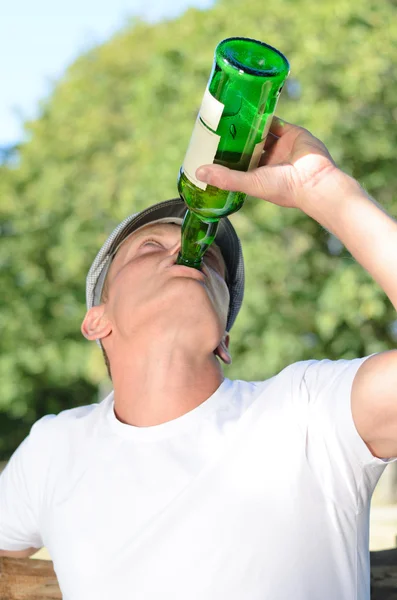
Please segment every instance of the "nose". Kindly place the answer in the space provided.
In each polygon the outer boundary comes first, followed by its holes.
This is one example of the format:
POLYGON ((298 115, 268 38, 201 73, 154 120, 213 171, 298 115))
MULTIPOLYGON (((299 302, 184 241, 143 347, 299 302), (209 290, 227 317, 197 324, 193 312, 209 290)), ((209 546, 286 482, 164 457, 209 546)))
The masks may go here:
POLYGON ((181 241, 180 239, 172 245, 169 250, 168 253, 171 255, 178 253, 179 253, 181 246, 181 241))
MULTIPOLYGON (((169 249, 167 253, 168 255, 173 257, 173 262, 176 263, 180 252, 181 250, 181 237, 179 237, 179 238, 169 249)), ((208 277, 208 272, 204 270, 204 262, 202 259, 199 269, 205 273, 208 277)))
POLYGON ((174 243, 168 250, 167 252, 168 256, 172 257, 172 261, 174 264, 178 261, 177 260, 181 247, 181 239, 180 239, 174 243))

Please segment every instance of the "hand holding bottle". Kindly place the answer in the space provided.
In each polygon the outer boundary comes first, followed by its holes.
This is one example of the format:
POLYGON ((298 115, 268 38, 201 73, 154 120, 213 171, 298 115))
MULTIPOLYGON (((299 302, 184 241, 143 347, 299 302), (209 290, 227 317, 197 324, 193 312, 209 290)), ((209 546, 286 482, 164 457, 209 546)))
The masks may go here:
POLYGON ((289 72, 289 62, 281 52, 268 44, 248 38, 235 37, 222 40, 215 49, 213 66, 187 151, 178 176, 178 191, 188 208, 182 227, 181 251, 176 262, 195 268, 200 268, 203 255, 215 239, 220 219, 234 213, 242 207, 246 194, 216 187, 204 183, 196 178, 196 171, 202 165, 213 163, 223 165, 234 170, 245 171, 255 168, 258 164, 271 121, 281 92, 289 72))
POLYGON ((257 168, 247 172, 232 170, 220 165, 206 165, 197 169, 196 176, 201 180, 213 186, 218 187, 224 190, 237 191, 266 200, 280 206, 304 209, 304 202, 308 195, 312 196, 312 192, 331 181, 334 188, 334 177, 339 171, 324 144, 305 129, 285 122, 278 118, 274 117, 264 148, 264 153, 257 168))

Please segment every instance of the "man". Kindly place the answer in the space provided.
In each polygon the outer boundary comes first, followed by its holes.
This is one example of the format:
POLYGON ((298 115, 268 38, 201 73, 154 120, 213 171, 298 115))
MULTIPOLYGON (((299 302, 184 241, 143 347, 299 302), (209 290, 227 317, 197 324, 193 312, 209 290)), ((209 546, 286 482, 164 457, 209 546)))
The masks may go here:
MULTIPOLYGON (((369 509, 372 492, 387 463, 397 456, 397 351, 391 351, 349 361, 302 361, 286 367, 281 373, 263 383, 225 380, 219 360, 230 363, 229 332, 242 301, 243 273, 241 252, 234 230, 225 219, 215 245, 206 255, 202 272, 176 265, 180 242, 181 203, 171 200, 125 220, 107 240, 93 264, 87 280, 88 311, 81 328, 85 338, 100 342, 109 362, 114 392, 100 404, 71 409, 39 420, 12 457, 0 480, 0 547, 5 555, 31 552, 43 545, 48 546, 65 600, 113 599, 234 600, 369 600, 369 509)), ((274 118, 262 165, 251 173, 237 173, 214 164, 197 170, 199 178, 224 189, 239 190, 285 207, 297 207, 335 234, 384 290, 397 307, 397 225, 354 181, 335 166, 325 146, 305 130, 274 118)))

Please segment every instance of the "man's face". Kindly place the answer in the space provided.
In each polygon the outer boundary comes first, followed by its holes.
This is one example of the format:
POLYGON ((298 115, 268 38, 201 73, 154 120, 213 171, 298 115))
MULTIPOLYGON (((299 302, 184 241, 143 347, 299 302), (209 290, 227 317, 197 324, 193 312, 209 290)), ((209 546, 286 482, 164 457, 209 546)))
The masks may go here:
POLYGON ((180 225, 160 223, 146 226, 130 235, 121 245, 107 274, 105 299, 107 315, 112 324, 112 331, 125 340, 142 332, 154 336, 170 331, 170 342, 191 345, 193 335, 195 342, 212 345, 214 350, 225 332, 230 298, 225 279, 225 264, 219 248, 214 244, 206 252, 201 271, 176 264, 181 238, 181 229, 180 225))

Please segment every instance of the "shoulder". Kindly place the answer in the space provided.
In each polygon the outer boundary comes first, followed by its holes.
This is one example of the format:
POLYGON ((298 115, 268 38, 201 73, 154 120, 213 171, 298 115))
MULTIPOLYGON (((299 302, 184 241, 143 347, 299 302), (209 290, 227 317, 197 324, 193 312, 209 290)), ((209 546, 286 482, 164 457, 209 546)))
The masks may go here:
POLYGON ((314 360, 307 360, 292 363, 286 366, 280 371, 274 375, 264 380, 248 381, 237 380, 233 381, 234 386, 238 386, 243 389, 254 391, 269 391, 274 389, 274 387, 285 388, 286 391, 290 390, 293 385, 303 379, 307 370, 321 361, 314 360))
POLYGON ((360 367, 369 357, 364 358, 331 360, 327 359, 310 359, 289 364, 274 376, 262 381, 235 381, 234 384, 239 386, 240 390, 258 394, 277 394, 278 398, 299 398, 313 401, 317 396, 343 389, 350 389, 355 376, 360 367))
POLYGON ((295 364, 294 377, 295 384, 302 390, 309 394, 312 400, 316 397, 344 392, 350 393, 353 381, 358 371, 365 361, 371 357, 367 356, 361 358, 332 360, 328 359, 302 361, 295 364))
POLYGON ((39 433, 43 433, 58 429, 58 428, 70 425, 82 419, 87 419, 97 408, 100 405, 96 403, 95 404, 87 405, 64 410, 57 414, 47 414, 41 418, 32 425, 31 432, 35 434, 39 433))
POLYGON ((65 439, 79 435, 79 432, 83 437, 92 427, 92 423, 99 415, 101 404, 95 403, 96 404, 86 405, 64 410, 57 414, 47 414, 35 422, 32 426, 29 434, 25 441, 31 449, 47 451, 52 447, 58 446, 65 439))
POLYGON ((239 380, 232 380, 234 394, 241 398, 249 398, 249 402, 255 402, 256 400, 261 404, 265 403, 267 407, 274 405, 279 409, 284 405, 289 405, 297 395, 297 391, 302 390, 302 384, 306 371, 317 361, 309 360, 289 364, 279 372, 272 376, 266 379, 253 381, 239 380))
POLYGON ((5 469, 11 473, 23 475, 30 482, 30 486, 36 485, 43 490, 47 480, 55 480, 70 467, 70 461, 81 455, 90 445, 90 441, 99 428, 95 425, 100 417, 102 403, 68 409, 56 414, 47 414, 35 422, 32 426, 29 433, 14 453, 5 469))

